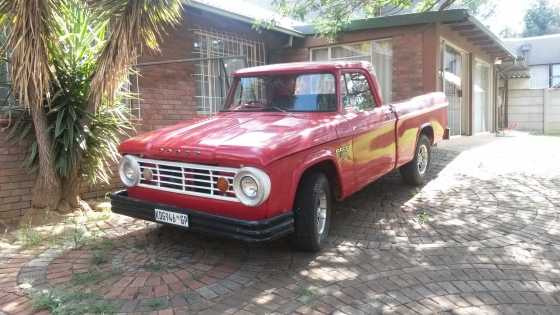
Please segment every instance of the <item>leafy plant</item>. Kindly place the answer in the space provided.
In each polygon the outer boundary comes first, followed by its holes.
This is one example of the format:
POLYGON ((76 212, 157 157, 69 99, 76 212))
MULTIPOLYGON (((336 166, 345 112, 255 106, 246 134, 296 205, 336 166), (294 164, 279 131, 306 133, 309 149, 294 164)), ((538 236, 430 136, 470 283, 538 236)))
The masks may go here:
POLYGON ((11 125, 10 140, 20 142, 25 139, 29 144, 28 166, 37 171, 36 181, 32 193, 32 207, 68 210, 86 205, 79 200, 79 185, 84 177, 90 184, 109 180, 110 166, 118 156, 116 149, 119 139, 127 134, 132 128, 123 101, 128 95, 122 92, 123 85, 142 48, 157 50, 159 40, 167 27, 179 24, 183 11, 182 0, 98 0, 94 1, 72 0, 0 0, 0 27, 9 31, 2 53, 9 52, 11 87, 15 99, 23 109, 11 109, 10 113, 15 122, 11 125), (112 32, 107 32, 110 24, 112 32))
MULTIPOLYGON (((355 19, 373 18, 382 15, 392 15, 413 11, 419 12, 457 8, 467 8, 474 14, 483 17, 487 17, 493 13, 493 7, 490 0, 374 0, 272 0, 271 2, 275 9, 279 12, 281 17, 290 17, 302 21, 311 22, 316 33, 322 37, 332 40, 350 24, 355 19)), ((257 21, 253 27, 259 28, 275 26, 278 22, 278 17, 270 19, 257 21)))
MULTIPOLYGON (((95 113, 87 113, 87 109, 92 77, 96 68, 96 62, 105 41, 107 23, 97 23, 93 14, 82 1, 74 0, 61 1, 60 10, 54 15, 57 27, 53 32, 56 42, 49 43, 48 49, 56 78, 50 89, 52 96, 42 109, 46 112, 48 127, 47 131, 53 142, 54 163, 57 175, 64 179, 69 179, 75 171, 91 184, 102 182, 109 183, 111 167, 119 158, 117 147, 121 138, 127 135, 133 128, 125 101, 131 97, 130 93, 118 90, 115 104, 104 103, 100 105, 95 113), (82 123, 85 117, 89 118, 90 124, 84 127, 82 123)), ((7 136, 13 142, 20 142, 27 138, 31 139, 30 150, 25 166, 33 171, 37 167, 39 151, 33 123, 28 112, 18 109, 12 111, 14 121, 7 136)))

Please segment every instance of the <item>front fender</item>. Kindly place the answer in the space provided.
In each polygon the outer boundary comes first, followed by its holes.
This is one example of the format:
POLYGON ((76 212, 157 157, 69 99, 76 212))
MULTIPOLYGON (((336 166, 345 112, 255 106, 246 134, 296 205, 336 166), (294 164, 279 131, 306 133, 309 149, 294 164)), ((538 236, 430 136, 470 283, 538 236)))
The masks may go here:
MULTIPOLYGON (((295 199, 300 181, 303 174, 312 167, 319 164, 323 162, 331 162, 335 167, 337 175, 340 179, 340 173, 341 171, 339 163, 337 161, 336 152, 331 148, 324 148, 312 152, 304 156, 302 163, 298 165, 292 174, 290 195, 292 200, 296 200, 295 199)), ((342 189, 342 184, 339 179, 338 183, 342 189)))

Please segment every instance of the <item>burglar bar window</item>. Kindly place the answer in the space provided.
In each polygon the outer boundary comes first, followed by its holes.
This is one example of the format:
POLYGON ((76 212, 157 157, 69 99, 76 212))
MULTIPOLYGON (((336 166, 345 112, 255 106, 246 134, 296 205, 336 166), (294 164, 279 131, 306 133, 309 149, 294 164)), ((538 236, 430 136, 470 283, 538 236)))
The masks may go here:
POLYGON ((201 60, 196 62, 195 69, 193 76, 196 82, 196 92, 197 112, 200 114, 211 115, 221 110, 227 93, 226 76, 238 68, 244 67, 246 61, 246 66, 256 66, 265 64, 265 49, 264 42, 260 41, 249 40, 233 34, 199 29, 193 31, 194 36, 193 47, 193 57, 201 60), (218 59, 224 57, 242 57, 245 61, 239 59, 218 59))
POLYGON ((311 49, 311 53, 310 57, 311 61, 327 61, 331 60, 348 61, 365 61, 370 62, 373 66, 382 91, 384 101, 390 103, 392 94, 392 74, 393 56, 392 39, 379 40, 345 44, 311 49))

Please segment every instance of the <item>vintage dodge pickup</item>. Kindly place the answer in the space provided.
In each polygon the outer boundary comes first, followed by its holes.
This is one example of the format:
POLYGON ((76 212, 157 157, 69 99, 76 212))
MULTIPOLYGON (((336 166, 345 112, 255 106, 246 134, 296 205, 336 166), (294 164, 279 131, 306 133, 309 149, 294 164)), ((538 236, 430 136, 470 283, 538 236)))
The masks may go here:
POLYGON ((127 189, 111 194, 113 212, 147 220, 174 225, 192 230, 249 241, 264 241, 290 235, 295 246, 303 250, 318 251, 328 237, 333 201, 344 199, 392 170, 399 169, 405 182, 414 185, 422 185, 430 167, 432 145, 448 137, 447 118, 447 100, 442 92, 422 95, 400 103, 384 104, 374 70, 368 62, 330 62, 326 63, 297 63, 270 65, 243 69, 234 73, 233 81, 222 111, 215 116, 187 122, 143 134, 123 142, 119 148, 123 157, 119 167, 120 178, 127 189))

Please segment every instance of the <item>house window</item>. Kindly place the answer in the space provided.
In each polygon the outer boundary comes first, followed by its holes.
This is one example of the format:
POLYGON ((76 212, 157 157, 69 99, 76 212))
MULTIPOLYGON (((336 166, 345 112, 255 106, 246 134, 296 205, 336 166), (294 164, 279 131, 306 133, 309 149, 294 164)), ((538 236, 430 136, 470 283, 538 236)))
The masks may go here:
POLYGON ((124 81, 121 87, 121 92, 126 95, 124 102, 127 105, 129 113, 129 118, 132 120, 141 120, 141 99, 139 96, 139 78, 137 72, 133 72, 128 76, 128 80, 124 81))
POLYGON ((553 64, 555 65, 551 65, 551 87, 554 88, 560 88, 560 64, 553 64))
MULTIPOLYGON (((0 115, 2 114, 2 110, 15 106, 15 100, 11 92, 11 84, 9 72, 9 65, 8 61, 7 54, 2 54, 4 55, 0 55, 0 115)), ((4 44, 6 40, 7 36, 6 31, 0 31, 0 43, 4 44)))
POLYGON ((366 61, 372 63, 381 88, 383 97, 386 102, 390 102, 392 98, 392 72, 393 56, 392 39, 385 39, 379 40, 324 47, 311 49, 310 57, 312 61, 346 60, 349 61, 366 61))
POLYGON ((539 89, 548 88, 550 83, 550 70, 548 65, 541 65, 537 66, 530 66, 530 89, 539 89))
POLYGON ((200 114, 211 115, 222 109, 227 92, 229 77, 232 72, 238 69, 248 66, 256 66, 265 64, 265 49, 264 42, 251 40, 233 34, 203 30, 194 30, 193 53, 194 58, 199 59, 195 64, 195 70, 193 76, 196 82, 196 94, 197 112, 200 114))

